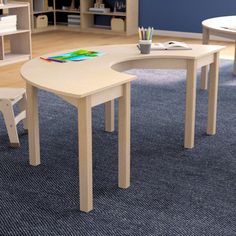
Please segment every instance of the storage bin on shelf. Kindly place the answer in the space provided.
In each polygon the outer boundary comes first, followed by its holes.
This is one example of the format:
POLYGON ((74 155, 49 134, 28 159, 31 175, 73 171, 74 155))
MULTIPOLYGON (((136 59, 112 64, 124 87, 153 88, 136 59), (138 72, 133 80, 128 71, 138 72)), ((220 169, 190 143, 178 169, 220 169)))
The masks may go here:
POLYGON ((48 19, 47 15, 37 15, 39 16, 35 16, 35 28, 43 28, 48 27, 48 19))

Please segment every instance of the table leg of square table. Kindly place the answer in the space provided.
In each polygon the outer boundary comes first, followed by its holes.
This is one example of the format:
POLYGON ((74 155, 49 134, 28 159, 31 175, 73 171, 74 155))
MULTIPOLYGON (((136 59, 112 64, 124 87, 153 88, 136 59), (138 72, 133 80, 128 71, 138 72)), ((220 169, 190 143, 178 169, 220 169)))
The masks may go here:
POLYGON ((80 189, 80 210, 84 212, 90 212, 93 208, 93 198, 92 163, 92 118, 91 97, 86 97, 79 100, 78 123, 79 148, 79 167, 80 189))
POLYGON ((217 108, 217 104, 218 90, 219 70, 219 53, 216 53, 214 56, 214 61, 210 66, 210 79, 209 86, 208 105, 208 119, 207 130, 207 134, 212 135, 214 135, 216 132, 216 126, 217 108))
POLYGON ((35 166, 40 165, 40 149, 39 128, 38 107, 37 88, 27 83, 26 87, 27 99, 27 113, 28 131, 29 151, 29 161, 30 165, 35 166))
POLYGON ((207 90, 208 86, 208 76, 209 68, 208 66, 204 66, 203 68, 202 66, 201 73, 201 84, 200 86, 202 90, 207 90))
POLYGON ((128 188, 130 185, 130 108, 131 104, 130 99, 131 95, 130 94, 130 83, 126 83, 128 84, 123 85, 123 96, 119 98, 118 102, 119 104, 119 116, 119 120, 118 129, 119 135, 118 139, 119 139, 118 143, 119 149, 118 172, 119 172, 118 180, 118 184, 120 188, 128 188))
MULTIPOLYGON (((208 86, 208 76, 209 66, 204 66, 201 71, 201 89, 206 90, 207 90, 208 86)), ((208 29, 204 27, 203 28, 203 44, 207 44, 209 43, 209 39, 210 35, 209 29, 208 29)))
POLYGON ((196 99, 196 80, 197 66, 197 62, 194 60, 189 60, 187 63, 187 72, 186 91, 186 105, 185 124, 185 130, 184 147, 190 149, 194 147, 195 124, 195 119, 196 99))
POLYGON ((115 130, 115 126, 114 122, 115 118, 114 103, 114 100, 110 101, 105 103, 105 131, 108 132, 113 132, 115 130))

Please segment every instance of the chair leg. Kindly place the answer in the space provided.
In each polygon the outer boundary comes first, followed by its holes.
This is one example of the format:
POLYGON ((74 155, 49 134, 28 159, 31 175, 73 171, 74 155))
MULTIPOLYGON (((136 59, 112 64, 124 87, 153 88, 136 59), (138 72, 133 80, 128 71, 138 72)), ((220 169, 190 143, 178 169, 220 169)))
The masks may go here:
POLYGON ((3 115, 7 130, 10 142, 10 146, 13 147, 20 147, 20 144, 18 136, 17 128, 16 126, 14 113, 12 104, 10 100, 4 100, 6 101, 1 101, 3 102, 2 107, 2 111, 3 115))
MULTIPOLYGON (((19 102, 18 104, 20 109, 20 112, 25 111, 26 111, 26 110, 27 108, 27 102, 26 93, 24 93, 22 98, 19 102)), ((23 121, 23 126, 25 130, 28 130, 27 119, 27 112, 26 112, 26 116, 25 119, 21 120, 23 121)))

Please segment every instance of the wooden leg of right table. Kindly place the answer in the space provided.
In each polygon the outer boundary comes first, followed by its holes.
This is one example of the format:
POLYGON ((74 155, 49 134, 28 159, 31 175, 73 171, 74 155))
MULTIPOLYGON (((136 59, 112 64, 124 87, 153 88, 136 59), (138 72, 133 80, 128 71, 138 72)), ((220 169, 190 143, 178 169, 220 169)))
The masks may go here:
POLYGON ((29 150, 29 161, 30 165, 35 166, 40 165, 40 148, 39 129, 38 108, 37 88, 27 83, 26 87, 27 99, 27 114, 28 130, 29 150))
POLYGON ((233 72, 235 76, 236 74, 236 40, 235 42, 235 50, 234 63, 234 71, 233 72))
POLYGON ((196 82, 197 64, 195 60, 189 60, 187 63, 187 72, 186 91, 186 105, 185 124, 185 130, 184 147, 190 149, 194 147, 195 126, 195 119, 196 99, 196 82))
POLYGON ((114 121, 115 119, 114 102, 114 100, 110 101, 105 103, 105 131, 108 132, 113 132, 115 129, 114 121))
POLYGON ((118 125, 119 139, 118 143, 119 149, 118 172, 118 184, 120 188, 128 188, 130 185, 130 95, 130 83, 126 83, 128 84, 123 85, 123 96, 119 98, 119 103, 118 112, 119 120, 118 125))
MULTIPOLYGON (((201 89, 206 90, 207 90, 208 86, 208 74, 209 68, 208 66, 204 66, 201 71, 201 89)), ((204 27, 203 28, 203 41, 202 39, 203 44, 207 44, 209 43, 209 39, 210 35, 209 29, 208 29, 204 27)))
POLYGON ((92 128, 91 99, 90 97, 86 97, 79 100, 78 123, 79 148, 79 166, 80 188, 80 210, 84 212, 90 212, 93 208, 93 201, 92 166, 92 128))

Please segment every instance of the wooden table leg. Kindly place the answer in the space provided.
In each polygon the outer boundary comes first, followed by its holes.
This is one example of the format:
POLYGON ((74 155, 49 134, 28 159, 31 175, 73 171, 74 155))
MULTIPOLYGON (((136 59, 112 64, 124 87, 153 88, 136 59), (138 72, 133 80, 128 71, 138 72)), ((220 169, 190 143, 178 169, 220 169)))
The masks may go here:
POLYGON ((26 87, 27 99, 27 112, 28 132, 29 152, 29 161, 30 165, 35 166, 40 165, 40 149, 39 128, 38 107, 37 89, 31 85, 27 83, 26 87))
POLYGON ((119 145, 118 143, 119 149, 119 156, 118 173, 119 171, 118 178, 118 184, 120 188, 128 188, 130 185, 130 105, 131 101, 130 100, 130 83, 128 83, 123 86, 123 96, 119 98, 119 123, 118 127, 119 137, 119 145))
POLYGON ((84 212, 90 212, 93 208, 93 198, 92 163, 92 118, 91 97, 86 97, 79 100, 78 123, 79 148, 79 167, 80 189, 80 210, 84 212))
POLYGON ((194 60, 189 60, 187 63, 187 72, 186 91, 186 105, 185 124, 185 130, 184 147, 190 149, 194 147, 195 124, 195 119, 196 99, 196 82, 197 66, 197 62, 194 60))
POLYGON ((115 117, 114 104, 114 100, 113 100, 111 101, 110 101, 106 103, 105 104, 105 131, 108 132, 113 132, 115 129, 115 121, 114 123, 115 117))
POLYGON ((234 63, 234 69, 233 74, 236 75, 236 40, 235 43, 235 50, 234 63))
MULTIPOLYGON (((201 71, 201 89, 206 90, 207 90, 208 84, 208 74, 209 68, 208 66, 204 66, 201 71)), ((209 33, 209 29, 208 29, 204 27, 203 28, 203 41, 202 39, 203 44, 208 44, 209 42, 209 37, 210 37, 209 33)))
POLYGON ((213 62, 210 66, 210 76, 208 102, 208 119, 207 130, 207 134, 212 135, 214 135, 216 132, 216 127, 217 107, 218 90, 219 70, 219 53, 216 53, 214 56, 214 64, 213 62))

